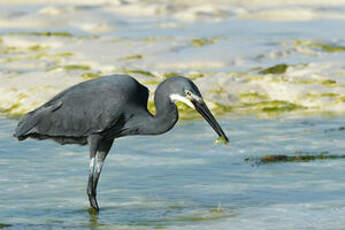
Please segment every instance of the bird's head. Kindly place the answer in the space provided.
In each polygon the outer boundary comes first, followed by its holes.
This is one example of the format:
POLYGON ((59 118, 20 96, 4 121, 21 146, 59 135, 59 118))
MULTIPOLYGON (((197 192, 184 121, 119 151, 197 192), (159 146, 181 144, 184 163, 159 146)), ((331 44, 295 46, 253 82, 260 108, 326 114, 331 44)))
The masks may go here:
POLYGON ((199 90, 195 84, 191 80, 187 78, 178 76, 179 77, 172 77, 168 79, 164 82, 168 88, 170 100, 174 103, 178 101, 183 103, 200 113, 204 119, 208 122, 222 140, 226 143, 228 143, 228 139, 226 135, 205 103, 199 90))

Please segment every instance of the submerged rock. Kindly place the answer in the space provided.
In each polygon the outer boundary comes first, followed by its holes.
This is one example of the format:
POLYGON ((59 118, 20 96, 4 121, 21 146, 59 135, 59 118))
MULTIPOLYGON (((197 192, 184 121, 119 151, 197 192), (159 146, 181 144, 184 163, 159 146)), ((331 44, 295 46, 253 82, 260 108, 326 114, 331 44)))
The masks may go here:
POLYGON ((295 46, 304 46, 312 48, 315 48, 323 51, 332 53, 337 52, 345 52, 345 48, 344 46, 332 45, 319 42, 307 40, 298 40, 296 41, 295 42, 295 46))
POLYGON ((266 162, 264 163, 269 162, 282 161, 286 161, 288 158, 288 156, 284 155, 267 155, 263 157, 259 160, 262 162, 266 162))
POLYGON ((0 223, 0 229, 7 228, 5 227, 10 227, 13 225, 0 223))
POLYGON ((267 68, 258 72, 261 74, 281 74, 285 73, 288 67, 288 65, 286 64, 277 64, 277 65, 267 68))

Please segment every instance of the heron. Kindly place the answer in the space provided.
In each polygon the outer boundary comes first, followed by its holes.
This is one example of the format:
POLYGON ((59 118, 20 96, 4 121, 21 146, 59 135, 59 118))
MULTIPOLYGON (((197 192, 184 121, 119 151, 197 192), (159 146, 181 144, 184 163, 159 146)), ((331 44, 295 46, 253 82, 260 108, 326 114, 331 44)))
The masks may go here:
POLYGON ((20 141, 31 138, 40 140, 51 139, 63 145, 70 144, 89 145, 89 155, 90 161, 87 188, 87 193, 91 209, 98 212, 99 207, 96 195, 97 186, 104 162, 112 146, 115 139, 126 136, 137 135, 158 135, 169 131, 176 123, 178 119, 178 111, 175 103, 179 101, 196 110, 202 115, 219 136, 227 143, 228 138, 206 105, 197 86, 190 79, 180 76, 175 76, 162 81, 155 90, 154 99, 156 110, 154 115, 148 111, 147 106, 149 95, 149 90, 132 77, 128 75, 112 75, 81 82, 61 92, 41 106, 28 113, 18 122, 14 136, 20 141))

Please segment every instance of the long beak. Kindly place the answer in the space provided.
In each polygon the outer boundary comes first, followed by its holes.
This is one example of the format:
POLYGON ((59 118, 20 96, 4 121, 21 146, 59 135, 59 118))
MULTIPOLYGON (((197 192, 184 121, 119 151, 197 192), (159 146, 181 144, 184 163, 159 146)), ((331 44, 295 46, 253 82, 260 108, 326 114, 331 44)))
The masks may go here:
POLYGON ((220 138, 223 138, 225 143, 228 143, 229 141, 226 135, 218 123, 213 115, 208 108, 206 104, 202 101, 201 102, 192 99, 191 101, 193 104, 195 108, 203 117, 210 125, 213 128, 220 138))

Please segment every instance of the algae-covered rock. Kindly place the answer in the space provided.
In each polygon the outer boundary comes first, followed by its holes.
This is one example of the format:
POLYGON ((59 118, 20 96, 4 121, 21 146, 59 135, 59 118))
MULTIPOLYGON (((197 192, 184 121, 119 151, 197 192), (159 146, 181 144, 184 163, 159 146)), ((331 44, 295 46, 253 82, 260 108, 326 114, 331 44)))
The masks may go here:
POLYGON ((213 44, 214 42, 215 44, 215 40, 214 38, 212 39, 201 38, 197 39, 192 39, 191 41, 191 45, 194 47, 200 47, 213 44))
POLYGON ((119 59, 125 61, 129 61, 141 59, 144 57, 140 54, 136 54, 136 55, 127 56, 119 59))
POLYGON ((66 37, 72 37, 73 35, 71 33, 67 32, 54 32, 46 31, 44 32, 20 32, 10 33, 7 35, 15 35, 32 36, 44 36, 51 37, 49 36, 66 37))
POLYGON ((319 42, 307 40, 299 40, 295 41, 295 46, 305 46, 313 48, 319 49, 326 52, 345 52, 345 46, 332 45, 319 42))
POLYGON ((289 158, 288 157, 287 155, 267 155, 263 157, 259 160, 262 162, 266 163, 271 162, 281 161, 285 161, 289 158))
POLYGON ((267 113, 277 113, 288 112, 296 110, 304 109, 304 107, 296 104, 285 101, 273 100, 275 101, 264 101, 256 103, 249 104, 245 104, 242 108, 246 110, 253 111, 261 111, 267 113))
POLYGON ((258 101, 269 100, 269 96, 265 94, 261 94, 257 92, 250 92, 248 93, 240 94, 239 97, 240 99, 248 101, 258 101))
POLYGON ((261 74, 281 74, 285 73, 288 67, 288 65, 286 64, 277 64, 277 65, 264 69, 258 72, 261 74))
POLYGON ((142 70, 132 69, 134 70, 121 70, 122 73, 127 74, 137 74, 150 77, 155 77, 155 75, 148 71, 142 70))
POLYGON ((44 51, 50 48, 49 46, 44 46, 40 45, 36 44, 38 45, 26 46, 27 47, 17 46, 0 46, 0 54, 23 54, 33 52, 37 52, 44 51))
POLYGON ((73 70, 90 70, 90 66, 86 65, 78 65, 70 64, 72 65, 67 65, 63 66, 63 70, 64 69, 68 71, 73 70))
POLYGON ((84 73, 80 76, 86 80, 94 79, 102 77, 101 76, 101 75, 96 73, 92 73, 90 72, 88 73, 84 73))
POLYGON ((169 78, 177 76, 181 76, 182 75, 176 72, 166 72, 164 73, 163 74, 164 79, 165 78, 169 78))
POLYGON ((68 52, 65 52, 61 53, 57 53, 53 55, 50 56, 57 57, 71 57, 75 55, 74 53, 68 52))
POLYGON ((89 70, 92 68, 88 65, 81 65, 75 64, 71 64, 69 65, 59 66, 59 65, 51 67, 46 69, 46 72, 52 71, 56 69, 60 69, 61 68, 67 71, 80 70, 89 70))
POLYGON ((269 163, 290 162, 306 162, 316 160, 338 159, 345 159, 345 155, 332 155, 327 153, 329 152, 323 152, 319 154, 308 154, 306 153, 292 156, 288 155, 278 154, 266 155, 260 158, 246 158, 243 160, 248 161, 254 161, 257 163, 269 163))

